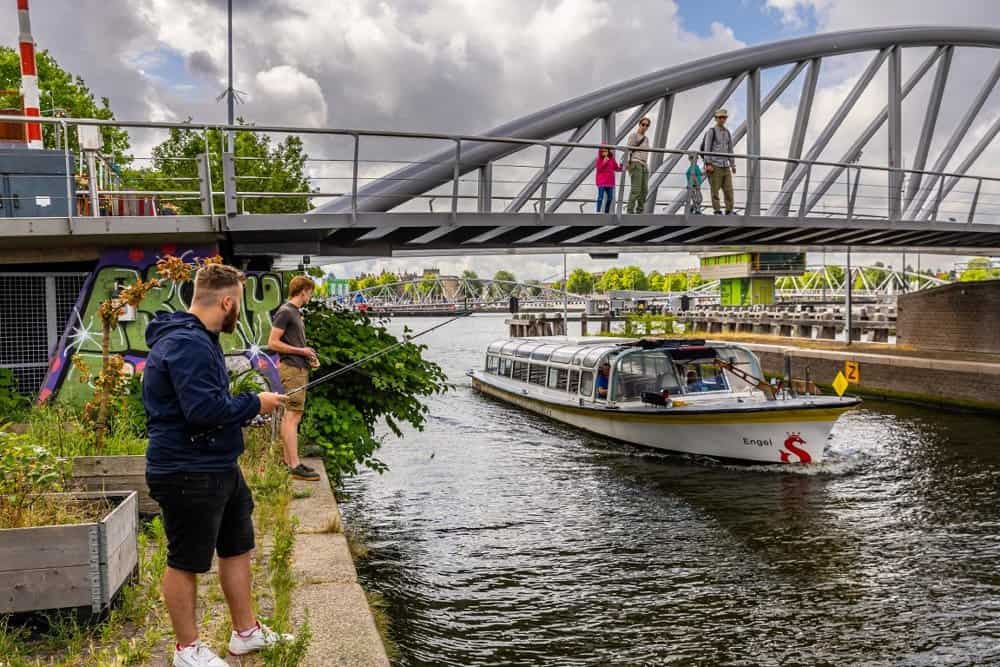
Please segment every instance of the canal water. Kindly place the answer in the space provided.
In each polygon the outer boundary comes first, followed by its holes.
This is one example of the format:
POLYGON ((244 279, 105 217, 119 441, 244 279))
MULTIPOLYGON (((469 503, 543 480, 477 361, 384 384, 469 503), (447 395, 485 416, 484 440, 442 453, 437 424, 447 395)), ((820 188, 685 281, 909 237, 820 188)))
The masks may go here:
MULTIPOLYGON (((346 521, 372 548, 372 557, 358 564, 364 588, 384 594, 403 665, 1000 665, 1000 419, 871 401, 842 418, 830 439, 828 461, 809 467, 728 467, 692 463, 680 457, 639 450, 567 427, 473 393, 464 371, 480 363, 486 343, 503 334, 502 316, 479 316, 451 324, 423 338, 429 356, 446 370, 456 389, 433 399, 426 431, 387 440, 380 456, 391 468, 385 474, 364 473, 344 483, 346 521)), ((392 330, 424 328, 441 320, 394 320, 392 330)))

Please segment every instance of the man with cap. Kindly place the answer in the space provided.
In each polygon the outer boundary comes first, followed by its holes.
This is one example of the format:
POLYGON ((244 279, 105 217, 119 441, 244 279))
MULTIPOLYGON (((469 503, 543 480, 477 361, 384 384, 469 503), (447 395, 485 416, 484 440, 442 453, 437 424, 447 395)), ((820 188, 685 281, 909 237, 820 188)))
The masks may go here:
MULTIPOLYGON (((713 207, 715 215, 721 215, 722 211, 720 203, 719 190, 722 189, 725 202, 725 214, 732 214, 734 206, 733 179, 736 171, 734 160, 730 157, 719 155, 705 155, 704 158, 709 179, 713 207)), ((701 146, 702 153, 733 153, 733 140, 730 132, 725 126, 729 115, 725 108, 720 108, 715 113, 716 124, 707 130, 701 146)))

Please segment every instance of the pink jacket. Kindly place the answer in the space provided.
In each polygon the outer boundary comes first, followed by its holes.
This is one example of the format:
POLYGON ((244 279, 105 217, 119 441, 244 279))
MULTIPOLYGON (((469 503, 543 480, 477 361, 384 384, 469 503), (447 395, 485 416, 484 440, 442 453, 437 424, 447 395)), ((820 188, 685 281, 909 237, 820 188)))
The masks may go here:
POLYGON ((601 158, 599 151, 596 163, 596 183, 597 187, 615 187, 615 172, 622 171, 622 167, 616 160, 613 154, 607 158, 601 158))

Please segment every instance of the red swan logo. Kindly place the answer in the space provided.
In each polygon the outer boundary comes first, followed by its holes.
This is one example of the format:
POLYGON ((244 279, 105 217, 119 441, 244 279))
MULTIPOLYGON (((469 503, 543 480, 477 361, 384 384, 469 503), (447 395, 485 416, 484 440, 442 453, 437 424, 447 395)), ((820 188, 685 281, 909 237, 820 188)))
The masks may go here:
POLYGON ((797 446, 806 444, 806 441, 797 433, 788 433, 788 437, 784 441, 783 445, 784 449, 780 453, 780 458, 783 463, 789 463, 791 454, 797 456, 800 463, 807 463, 811 462, 811 457, 808 451, 797 446))

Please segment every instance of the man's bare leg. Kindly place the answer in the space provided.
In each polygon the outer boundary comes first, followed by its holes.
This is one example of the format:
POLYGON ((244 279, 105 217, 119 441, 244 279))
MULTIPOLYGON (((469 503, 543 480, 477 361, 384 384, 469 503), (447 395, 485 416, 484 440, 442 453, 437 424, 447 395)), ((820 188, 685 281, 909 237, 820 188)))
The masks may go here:
POLYGON ((195 573, 178 570, 167 566, 162 581, 162 590, 165 603, 168 609, 177 644, 181 646, 186 646, 195 642, 198 637, 196 614, 197 582, 195 573))
POLYGON ((256 626, 256 619, 252 605, 251 588, 252 584, 251 575, 251 552, 237 556, 218 559, 219 580, 228 604, 234 629, 238 632, 245 632, 256 626))
POLYGON ((302 412, 286 409, 282 418, 281 425, 281 434, 283 445, 284 462, 290 467, 295 469, 300 463, 298 451, 298 429, 302 416, 302 412))

